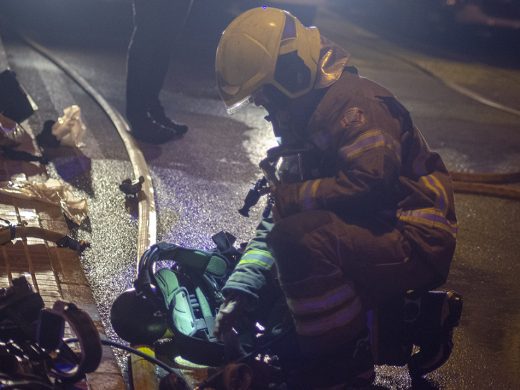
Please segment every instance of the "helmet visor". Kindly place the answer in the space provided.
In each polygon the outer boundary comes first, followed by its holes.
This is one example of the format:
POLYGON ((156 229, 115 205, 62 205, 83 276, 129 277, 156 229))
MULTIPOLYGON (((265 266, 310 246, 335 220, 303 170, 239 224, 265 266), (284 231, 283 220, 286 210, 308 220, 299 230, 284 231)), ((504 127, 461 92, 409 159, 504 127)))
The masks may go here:
POLYGON ((254 101, 252 94, 239 101, 230 106, 226 107, 226 110, 229 115, 232 115, 239 111, 240 111, 251 104, 255 102, 254 101))

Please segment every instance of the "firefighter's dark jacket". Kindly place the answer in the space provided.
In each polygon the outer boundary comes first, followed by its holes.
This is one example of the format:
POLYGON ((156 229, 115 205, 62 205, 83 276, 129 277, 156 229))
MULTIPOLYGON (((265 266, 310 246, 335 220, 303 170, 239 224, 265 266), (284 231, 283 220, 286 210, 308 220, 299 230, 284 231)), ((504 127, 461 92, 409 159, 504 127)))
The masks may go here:
MULTIPOLYGON (((413 124, 408 112, 388 90, 354 72, 345 71, 336 83, 330 86, 312 115, 305 131, 316 148, 310 169, 313 173, 309 179, 296 183, 284 184, 275 199, 286 215, 306 210, 319 209, 332 211, 341 216, 354 215, 389 222, 402 231, 404 236, 414 244, 416 255, 429 264, 440 285, 445 281, 452 256, 441 255, 443 246, 454 248, 457 228, 452 187, 450 177, 439 155, 430 151, 421 133, 413 124)), ((273 225, 272 218, 265 218, 258 227, 256 237, 250 241, 243 256, 224 288, 224 294, 237 289, 256 299, 273 271, 274 259, 266 243, 266 237, 273 225)))

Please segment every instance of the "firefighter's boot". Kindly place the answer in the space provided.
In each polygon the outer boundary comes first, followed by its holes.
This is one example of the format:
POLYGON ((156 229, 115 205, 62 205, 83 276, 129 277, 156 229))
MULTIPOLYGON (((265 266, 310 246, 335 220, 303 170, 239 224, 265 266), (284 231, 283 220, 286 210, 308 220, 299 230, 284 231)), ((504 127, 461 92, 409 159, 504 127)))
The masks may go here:
POLYGON ((369 339, 368 332, 364 332, 359 337, 338 349, 336 353, 326 356, 317 356, 312 358, 304 359, 300 367, 289 373, 287 384, 289 390, 323 390, 327 389, 360 388, 369 386, 375 379, 374 363, 369 339))
POLYGON ((444 364, 450 356, 453 348, 453 329, 458 326, 461 315, 463 299, 461 295, 453 291, 444 292, 442 291, 430 291, 421 298, 421 314, 416 325, 414 335, 414 343, 420 350, 411 356, 408 366, 412 378, 418 378, 430 372, 435 370, 444 364))

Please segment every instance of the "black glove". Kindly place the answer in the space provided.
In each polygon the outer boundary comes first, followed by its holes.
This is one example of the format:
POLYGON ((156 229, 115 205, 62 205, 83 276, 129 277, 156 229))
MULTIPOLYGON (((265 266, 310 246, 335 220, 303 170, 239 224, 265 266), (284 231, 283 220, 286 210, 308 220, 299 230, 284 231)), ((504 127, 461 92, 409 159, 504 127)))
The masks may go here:
POLYGON ((244 312, 248 298, 245 294, 239 292, 235 292, 225 298, 225 300, 221 305, 217 314, 215 322, 214 334, 219 340, 224 341, 225 335, 232 331, 232 329, 236 324, 244 312))

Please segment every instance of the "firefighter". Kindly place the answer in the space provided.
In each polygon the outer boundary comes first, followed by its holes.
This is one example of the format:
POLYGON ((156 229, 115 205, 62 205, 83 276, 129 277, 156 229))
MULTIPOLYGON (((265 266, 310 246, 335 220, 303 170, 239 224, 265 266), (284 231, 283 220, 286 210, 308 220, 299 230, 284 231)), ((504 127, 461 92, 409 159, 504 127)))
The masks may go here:
POLYGON ((449 175, 439 155, 429 149, 420 131, 414 126, 410 114, 391 92, 374 82, 359 76, 357 69, 349 65, 349 53, 322 36, 316 27, 307 28, 287 11, 265 7, 250 10, 238 16, 223 33, 216 52, 216 75, 219 92, 228 109, 235 109, 246 101, 265 107, 279 143, 289 149, 303 149, 295 165, 289 156, 282 165, 281 182, 271 189, 274 200, 273 212, 262 221, 223 290, 226 299, 217 316, 216 335, 223 338, 249 308, 260 300, 269 280, 276 278, 283 293, 292 318, 302 360, 289 383, 295 388, 303 389, 342 385, 367 385, 375 378, 368 337, 366 315, 368 310, 410 290, 426 291, 445 283, 455 248, 457 227, 452 186, 449 175))
POLYGON ((177 136, 183 135, 189 129, 186 125, 177 123, 165 115, 164 109, 160 103, 159 96, 169 65, 173 41, 181 31, 189 14, 193 0, 133 0, 133 11, 134 29, 128 50, 127 63, 126 96, 126 115, 130 125, 132 135, 136 138, 143 141, 156 144, 163 143, 177 136))

